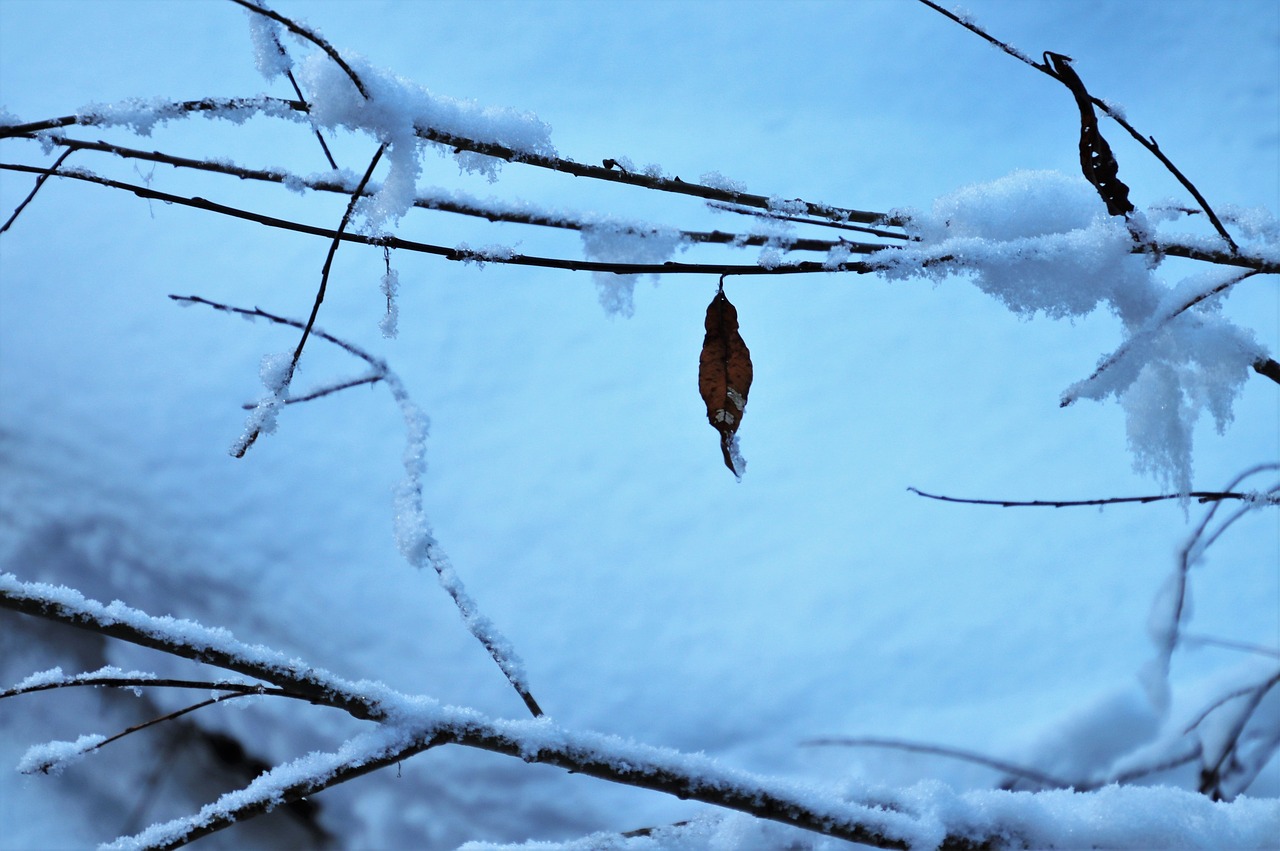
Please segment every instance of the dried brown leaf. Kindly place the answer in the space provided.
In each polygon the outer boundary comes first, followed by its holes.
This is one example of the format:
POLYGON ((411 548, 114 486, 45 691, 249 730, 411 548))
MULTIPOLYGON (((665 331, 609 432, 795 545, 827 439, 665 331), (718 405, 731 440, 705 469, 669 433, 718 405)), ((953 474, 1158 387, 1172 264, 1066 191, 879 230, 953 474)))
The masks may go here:
POLYGON ((1124 216, 1135 210, 1129 198, 1129 188, 1118 178, 1118 166, 1111 149, 1099 130, 1092 100, 1079 76, 1070 65, 1071 59, 1061 54, 1046 52, 1045 57, 1054 74, 1073 93, 1081 114, 1081 135, 1079 145, 1080 158, 1083 175, 1096 189, 1106 205, 1110 216, 1124 216))
POLYGON ((706 333, 700 357, 699 390, 706 405, 709 422, 720 434, 725 465, 739 478, 746 467, 738 451, 735 436, 743 416, 753 376, 753 369, 749 351, 739 332, 737 310, 720 289, 708 307, 705 322, 706 333))

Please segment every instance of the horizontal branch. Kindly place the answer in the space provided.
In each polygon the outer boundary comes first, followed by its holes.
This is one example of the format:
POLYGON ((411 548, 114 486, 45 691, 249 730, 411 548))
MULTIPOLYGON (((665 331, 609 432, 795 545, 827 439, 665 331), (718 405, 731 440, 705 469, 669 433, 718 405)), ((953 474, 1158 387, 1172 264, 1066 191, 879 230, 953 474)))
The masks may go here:
MULTIPOLYGON (((497 721, 475 712, 401 694, 379 684, 353 684, 262 647, 244 645, 224 630, 211 630, 194 623, 155 618, 116 602, 107 607, 67 588, 19 581, 10 574, 0 574, 0 606, 262 679, 317 703, 343 709, 358 718, 384 722, 383 731, 370 731, 347 745, 373 741, 373 748, 350 748, 357 752, 288 786, 284 803, 391 764, 440 744, 452 743, 515 757, 527 762, 551 765, 619 784, 645 788, 738 811, 811 831, 883 848, 908 849, 906 836, 916 822, 905 814, 848 801, 837 793, 823 794, 784 781, 725 768, 709 757, 631 743, 613 736, 573 732, 545 720, 497 721)), ((267 798, 253 796, 255 788, 281 804, 281 789, 266 776, 235 795, 239 807, 213 807, 211 813, 180 821, 189 824, 206 823, 205 834, 266 809, 267 798)), ((950 836, 941 847, 957 851, 993 847, 993 842, 950 836)), ((178 841, 142 841, 146 848, 173 848, 197 836, 192 831, 182 831, 178 841)))
POLYGON ((988 505, 1003 507, 1075 507, 1130 503, 1144 504, 1167 500, 1190 498, 1202 503, 1217 502, 1227 500, 1239 500, 1271 505, 1280 505, 1280 495, 1251 492, 1233 492, 1193 491, 1187 494, 1168 494, 1128 497, 1119 497, 1062 501, 1036 500, 1025 501, 961 498, 928 493, 909 486, 908 491, 925 498, 946 502, 967 504, 988 505))
POLYGON ((212 681, 121 675, 117 676, 85 674, 63 678, 59 680, 26 685, 19 685, 0 691, 0 699, 64 688, 79 687, 99 687, 136 689, 153 687, 226 691, 247 695, 264 695, 307 699, 279 688, 265 686, 260 683, 233 681, 212 681))
MULTIPOLYGON (((82 172, 59 170, 54 176, 78 180, 129 192, 143 198, 199 209, 268 226, 326 238, 440 256, 453 261, 501 264, 620 274, 688 274, 745 276, 853 272, 863 274, 877 271, 864 262, 847 262, 830 267, 817 261, 806 261, 766 267, 755 264, 706 264, 670 262, 660 263, 621 263, 555 258, 513 253, 503 254, 442 246, 402 239, 394 236, 370 236, 300 223, 221 204, 199 197, 185 197, 82 172)), ((39 173, 46 170, 20 164, 0 163, 0 169, 30 173, 39 173)))
MULTIPOLYGON (((312 190, 351 195, 356 188, 342 180, 298 176, 281 170, 248 168, 223 161, 189 158, 157 151, 148 151, 101 141, 80 140, 63 137, 49 140, 51 144, 73 150, 84 150, 112 154, 125 159, 150 162, 282 185, 296 183, 312 190)), ((743 234, 720 231, 698 231, 678 230, 679 237, 688 243, 745 246, 775 245, 789 251, 828 252, 838 247, 853 253, 866 254, 881 250, 887 245, 841 239, 827 240, 767 234, 743 234)), ((482 207, 448 198, 418 197, 413 200, 413 207, 481 218, 493 222, 513 223, 579 231, 589 230, 601 225, 566 215, 482 207)), ((724 205, 716 205, 725 210, 748 213, 769 219, 845 228, 886 238, 906 239, 905 235, 888 231, 771 214, 724 205)), ((657 235, 660 229, 637 226, 620 228, 637 236, 657 235)), ((375 193, 365 189, 360 195, 367 197, 375 193)))
MULTIPOLYGON (((417 136, 459 152, 465 151, 576 176, 770 211, 776 211, 779 201, 762 195, 685 181, 678 177, 668 178, 633 172, 624 169, 584 164, 568 159, 522 151, 498 143, 476 140, 428 127, 414 127, 417 136)), ((198 100, 163 103, 153 107, 157 120, 182 117, 186 115, 222 111, 254 111, 276 116, 292 112, 302 115, 309 114, 311 106, 303 101, 262 96, 254 98, 207 98, 198 100)), ((812 218, 844 224, 853 222, 881 226, 895 226, 900 223, 884 213, 859 210, 793 199, 781 202, 789 213, 801 208, 812 218)), ((85 126, 107 125, 115 123, 110 116, 89 112, 15 125, 0 125, 0 138, 27 136, 76 125, 85 126)))

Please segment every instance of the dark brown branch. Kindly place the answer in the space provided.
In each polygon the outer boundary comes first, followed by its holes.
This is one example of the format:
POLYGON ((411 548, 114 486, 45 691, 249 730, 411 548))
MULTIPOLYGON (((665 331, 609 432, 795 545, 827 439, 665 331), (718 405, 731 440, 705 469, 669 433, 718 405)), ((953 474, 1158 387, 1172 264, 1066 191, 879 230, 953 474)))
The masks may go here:
MULTIPOLYGON (((510 162, 517 162, 568 174, 630 185, 655 190, 699 197, 708 200, 767 210, 774 210, 773 201, 766 196, 683 181, 678 177, 666 178, 590 165, 556 157, 524 152, 496 143, 477 141, 430 128, 417 127, 417 135, 459 151, 473 152, 510 162)), ((897 224, 885 214, 856 210, 809 202, 800 201, 809 216, 840 223, 857 222, 876 225, 897 224)))
MULTIPOLYGON (((961 498, 928 493, 909 486, 907 490, 919 496, 939 501, 965 504, 988 505, 1003 507, 1075 507, 1130 503, 1146 504, 1164 500, 1191 498, 1203 503, 1231 500, 1253 501, 1259 499, 1258 494, 1228 491, 1222 492, 1193 491, 1187 494, 1169 494, 1129 497, 1102 498, 1085 500, 1061 501, 1032 500, 1028 501, 961 498)), ((1280 504, 1280 499, 1269 497, 1262 500, 1269 504, 1280 504)))
POLYGON ((1035 770, 1003 761, 975 752, 944 746, 925 744, 902 740, 872 737, 825 737, 801 742, 806 746, 830 746, 883 748, 945 757, 981 765, 1035 782, 1046 788, 1070 788, 1073 784, 1035 770))
POLYGON ((292 32, 317 45, 336 63, 351 80, 364 99, 368 100, 371 96, 360 78, 331 44, 318 34, 304 27, 285 16, 257 3, 246 0, 230 0, 233 2, 257 14, 262 15, 283 25, 292 32))
MULTIPOLYGON (((286 111, 308 112, 310 107, 305 103, 266 96, 235 98, 216 98, 212 97, 187 101, 177 101, 166 104, 154 110, 157 120, 176 118, 190 113, 236 111, 266 112, 270 114, 286 111)), ((28 136, 72 126, 96 126, 109 125, 114 123, 104 115, 90 112, 15 125, 0 125, 0 139, 28 136)))
POLYGON ((778 212, 744 208, 730 204, 715 202, 708 202, 708 207, 742 215, 748 215, 774 221, 782 221, 847 230, 898 240, 909 240, 913 238, 904 233, 840 222, 789 215, 778 212))
POLYGON ((29 194, 20 202, 11 215, 0 228, 0 233, 7 231, 25 208, 34 198, 49 177, 56 173, 61 165, 75 150, 67 148, 55 161, 52 165, 37 177, 29 194))
MULTIPOLYGON (((1195 186, 1162 152, 1153 137, 1143 136, 1121 115, 1110 107, 1105 101, 1091 96, 1090 101, 1123 128, 1137 141, 1157 158, 1196 200, 1233 254, 1239 251, 1237 245, 1207 201, 1195 186)), ((976 24, 953 13, 932 0, 918 0, 923 4, 940 13, 997 47, 1007 54, 1045 74, 1060 80, 1055 71, 1046 64, 1037 62, 1010 45, 992 36, 976 24)))
POLYGON ((1252 364, 1252 368, 1259 374, 1279 384, 1280 384, 1280 363, 1273 359, 1269 358, 1264 358, 1252 364))

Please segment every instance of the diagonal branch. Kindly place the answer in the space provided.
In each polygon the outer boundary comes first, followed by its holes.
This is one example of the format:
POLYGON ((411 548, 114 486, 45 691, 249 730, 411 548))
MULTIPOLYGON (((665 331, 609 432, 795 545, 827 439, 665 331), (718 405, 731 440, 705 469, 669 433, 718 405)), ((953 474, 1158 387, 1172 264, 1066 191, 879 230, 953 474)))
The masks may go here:
MULTIPOLYGON (((1191 298, 1164 314, 1153 319, 1123 342, 1113 353, 1104 359, 1089 377, 1078 383, 1065 393, 1060 401, 1060 407, 1067 407, 1079 399, 1081 392, 1104 372, 1125 358, 1137 343, 1151 339, 1178 317, 1198 304, 1233 287, 1242 281, 1258 273, 1255 269, 1236 275, 1191 298)), ((1265 376, 1265 362, 1270 359, 1260 359, 1254 365, 1254 369, 1265 376)))
POLYGON ((250 11, 278 22, 297 35, 315 44, 327 54, 343 71, 353 83, 362 96, 368 101, 370 95, 363 82, 335 48, 319 34, 264 6, 249 0, 232 0, 230 1, 245 8, 250 11))
MULTIPOLYGON (((1089 100, 1129 133, 1135 140, 1155 156, 1196 200, 1218 233, 1227 244, 1234 255, 1239 248, 1207 201, 1196 187, 1168 158, 1161 150, 1153 137, 1143 136, 1120 114, 1103 100, 1090 96, 1089 100)), ((1049 76, 1062 80, 1048 64, 1037 62, 1016 48, 992 36, 967 16, 958 15, 932 0, 918 0, 923 4, 936 11, 997 47, 1007 54, 1049 76)))
POLYGON ((66 159, 75 151, 71 148, 67 148, 54 162, 51 166, 38 176, 29 194, 20 202, 11 215, 0 228, 0 233, 7 231, 25 208, 34 198, 49 177, 55 174, 66 159))

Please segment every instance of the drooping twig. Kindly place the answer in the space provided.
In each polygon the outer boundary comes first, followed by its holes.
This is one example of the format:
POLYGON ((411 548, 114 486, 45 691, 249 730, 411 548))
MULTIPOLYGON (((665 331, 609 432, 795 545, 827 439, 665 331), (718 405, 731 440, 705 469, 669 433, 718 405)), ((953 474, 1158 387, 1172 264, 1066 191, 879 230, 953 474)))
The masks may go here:
MULTIPOLYGON (((337 172, 339 168, 320 129, 313 123, 312 128, 324 155, 331 168, 337 172)), ((308 103, 294 74, 291 67, 285 67, 284 72, 294 91, 299 102, 308 103)), ((280 41, 275 30, 271 30, 271 39, 280 55, 288 61, 288 55, 284 46, 280 41)))
MULTIPOLYGON (((430 565, 458 610, 469 632, 480 642, 534 717, 540 717, 543 712, 526 682, 520 660, 505 638, 487 618, 482 615, 438 543, 427 534, 423 552, 405 553, 406 559, 416 567, 430 565)), ((417 439, 413 433, 419 422, 419 412, 410 399, 403 384, 384 362, 350 343, 339 339, 319 329, 312 329, 315 336, 337 345, 370 365, 389 389, 400 408, 410 434, 410 443, 417 439)), ((275 323, 297 328, 303 328, 305 323, 258 309, 245 309, 208 300, 198 296, 169 295, 174 302, 207 306, 219 311, 243 316, 264 318, 275 323)), ((407 486, 415 500, 421 500, 420 468, 406 460, 407 486)), ((411 506, 398 506, 398 515, 408 511, 420 512, 420 506, 416 502, 411 506)))
MULTIPOLYGON (((1103 100, 1090 96, 1090 101, 1121 126, 1137 141, 1158 159, 1195 199, 1207 216, 1217 232, 1226 243, 1233 254, 1239 250, 1237 245, 1207 201, 1196 187, 1168 158, 1161 150, 1153 137, 1141 135, 1126 119, 1103 100)), ((1049 76, 1060 79, 1053 69, 1046 63, 1037 62, 1016 48, 992 36, 967 16, 960 16, 931 0, 918 0, 923 4, 940 13, 997 47, 1007 54, 1049 76)))
MULTIPOLYGON (((1219 801, 1229 796, 1223 794, 1223 783, 1232 775, 1248 770, 1240 765, 1237 755, 1241 737, 1248 723, 1270 690, 1280 684, 1280 672, 1261 684, 1239 695, 1247 700, 1246 708, 1233 719, 1216 760, 1202 766, 1199 791, 1210 796, 1212 800, 1219 801)), ((1269 760, 1260 760, 1264 764, 1269 760)))
POLYGON ((827 746, 884 748, 946 757, 985 766, 1012 775, 1033 781, 1046 788, 1069 788, 1074 784, 1030 768, 1024 767, 975 752, 947 746, 927 744, 895 739, 874 737, 824 737, 801 742, 806 746, 827 746))
MULTIPOLYGON (((1154 690, 1159 702, 1167 702, 1167 684, 1173 655, 1179 643, 1186 606, 1189 575, 1192 566, 1213 543, 1228 529, 1260 504, 1280 504, 1280 484, 1266 490, 1263 500, 1251 500, 1220 522, 1212 532, 1207 531, 1224 503, 1219 501, 1211 505, 1179 551, 1173 572, 1164 589, 1156 599, 1149 621, 1149 629, 1157 652, 1147 665, 1147 688, 1154 690)), ((1262 463, 1245 470, 1228 483, 1226 488, 1229 492, 1249 477, 1280 469, 1280 463, 1262 463)))
POLYGON ((37 177, 29 194, 17 206, 14 211, 0 228, 0 235, 8 230, 27 205, 31 202, 49 177, 56 173, 65 160, 73 153, 73 149, 68 148, 56 159, 52 165, 37 177))
POLYGON ((1188 494, 1166 494, 1130 497, 1118 497, 1083 500, 1031 500, 1027 501, 963 498, 928 493, 909 486, 908 491, 925 498, 946 502, 1007 507, 1050 507, 1055 508, 1093 506, 1130 503, 1146 504, 1164 500, 1174 500, 1189 497, 1201 503, 1217 502, 1225 500, 1239 500, 1264 504, 1280 505, 1280 495, 1251 492, 1220 491, 1193 491, 1188 494))

